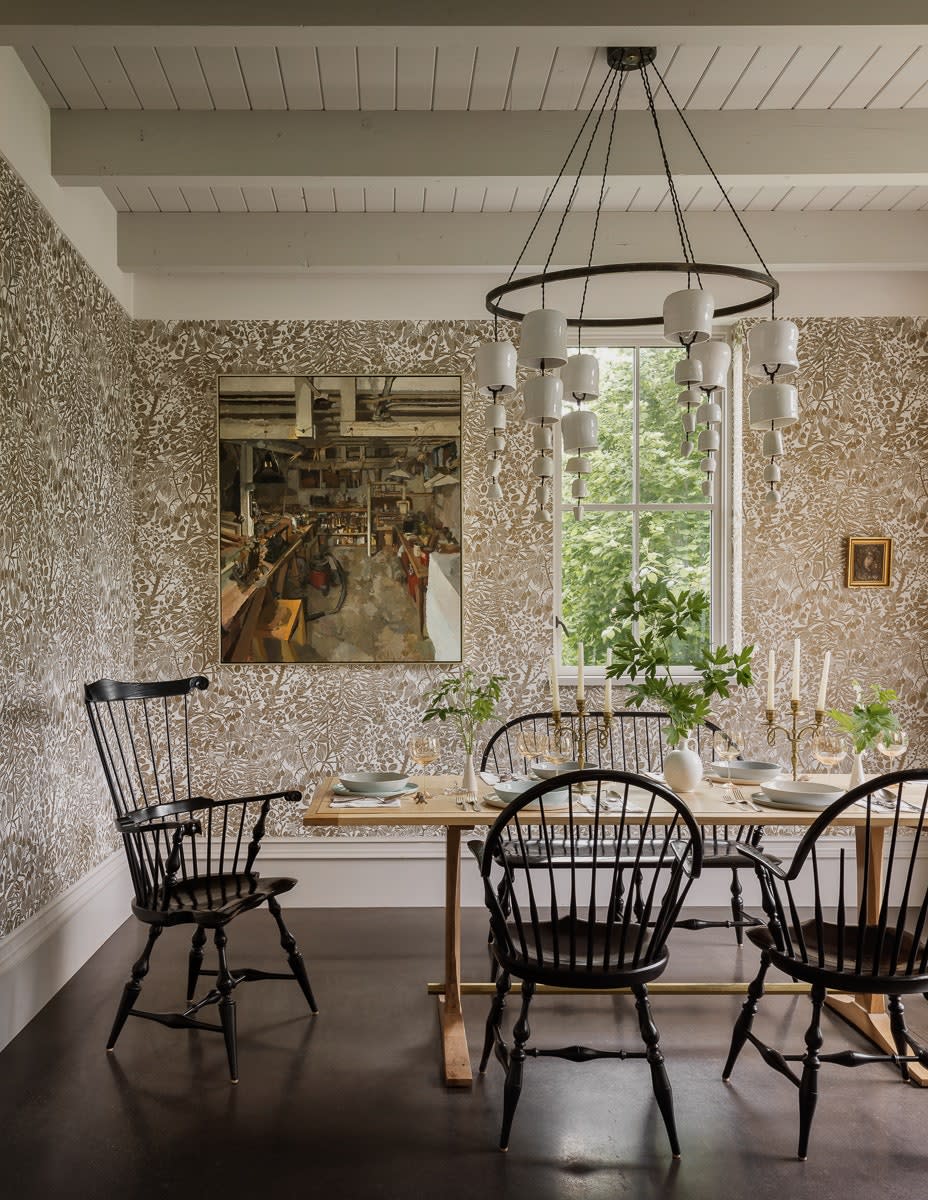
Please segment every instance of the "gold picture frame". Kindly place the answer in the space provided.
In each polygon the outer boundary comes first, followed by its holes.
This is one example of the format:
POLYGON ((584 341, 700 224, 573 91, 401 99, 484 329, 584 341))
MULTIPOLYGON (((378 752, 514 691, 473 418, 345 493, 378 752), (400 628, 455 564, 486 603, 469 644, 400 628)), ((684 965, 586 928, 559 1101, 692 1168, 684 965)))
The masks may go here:
POLYGON ((848 587, 890 587, 893 544, 892 537, 850 537, 848 541, 847 560, 847 578, 846 583, 848 587))

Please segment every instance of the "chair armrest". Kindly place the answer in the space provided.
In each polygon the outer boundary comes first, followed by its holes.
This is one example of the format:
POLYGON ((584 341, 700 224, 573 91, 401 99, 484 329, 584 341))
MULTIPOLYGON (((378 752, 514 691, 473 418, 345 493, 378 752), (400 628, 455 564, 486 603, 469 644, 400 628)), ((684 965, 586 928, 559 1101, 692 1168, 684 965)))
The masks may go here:
POLYGON ((249 803, 256 802, 263 803, 278 799, 282 799, 288 802, 297 802, 301 800, 303 795, 302 791, 293 789, 269 793, 237 797, 226 800, 210 801, 212 805, 231 805, 239 803, 249 803))
POLYGON ((739 843, 738 852, 748 858, 754 861, 755 867, 768 873, 781 880, 787 880, 788 872, 784 870, 779 860, 765 854, 760 850, 746 843, 739 843))
POLYGON ((482 865, 484 843, 482 840, 474 838, 467 842, 467 847, 477 862, 479 867, 482 865))
POLYGON ((180 831, 181 836, 190 836, 202 833, 202 826, 199 820, 178 821, 146 818, 138 819, 139 813, 144 813, 145 809, 138 812, 117 819, 115 823, 117 831, 123 834, 130 833, 142 833, 162 831, 180 831))

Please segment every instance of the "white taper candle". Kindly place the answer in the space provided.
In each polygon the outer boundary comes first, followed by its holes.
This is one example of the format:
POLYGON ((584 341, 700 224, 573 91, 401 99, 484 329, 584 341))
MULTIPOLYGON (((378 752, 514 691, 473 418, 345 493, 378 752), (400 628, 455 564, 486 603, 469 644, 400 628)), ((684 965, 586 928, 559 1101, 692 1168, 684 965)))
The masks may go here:
POLYGON ((767 685, 767 694, 766 707, 769 712, 774 710, 775 665, 775 651, 771 648, 768 652, 767 685))
POLYGON ((825 711, 827 686, 830 669, 831 655, 831 650, 826 650, 823 661, 822 669, 816 706, 817 711, 825 711))
POLYGON ((800 700, 800 640, 798 637, 794 639, 791 690, 791 700, 797 702, 800 700))
MULTIPOLYGON (((604 708, 606 712, 612 712, 612 679, 607 675, 605 680, 604 699, 604 708)), ((611 667, 613 656, 612 647, 606 649, 606 658, 605 663, 607 671, 611 667)))
POLYGON ((549 678, 552 707, 552 711, 556 712, 560 712, 560 703, 558 677, 558 664, 556 655, 551 655, 549 665, 549 678))
POLYGON ((577 645, 577 678, 576 697, 579 702, 585 699, 584 681, 584 646, 581 640, 577 645))

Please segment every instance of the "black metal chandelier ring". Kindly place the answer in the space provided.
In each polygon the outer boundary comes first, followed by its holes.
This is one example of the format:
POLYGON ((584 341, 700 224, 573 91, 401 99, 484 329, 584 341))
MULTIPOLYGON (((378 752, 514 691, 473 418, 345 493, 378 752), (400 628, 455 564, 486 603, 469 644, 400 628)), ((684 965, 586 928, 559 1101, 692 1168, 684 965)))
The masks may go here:
MULTIPOLYGON (((526 312, 501 307, 498 301, 508 295, 524 289, 597 276, 631 273, 650 273, 675 272, 700 276, 721 276, 732 277, 761 285, 766 290, 757 298, 715 309, 715 317, 731 316, 754 311, 774 302, 779 294, 779 283, 773 276, 767 273, 729 265, 688 262, 634 262, 603 264, 546 272, 511 280, 492 289, 486 296, 486 310, 495 317, 522 321, 526 312)), ((569 317, 566 324, 571 327, 596 328, 638 327, 662 324, 663 317, 660 313, 652 316, 616 318, 569 317)))

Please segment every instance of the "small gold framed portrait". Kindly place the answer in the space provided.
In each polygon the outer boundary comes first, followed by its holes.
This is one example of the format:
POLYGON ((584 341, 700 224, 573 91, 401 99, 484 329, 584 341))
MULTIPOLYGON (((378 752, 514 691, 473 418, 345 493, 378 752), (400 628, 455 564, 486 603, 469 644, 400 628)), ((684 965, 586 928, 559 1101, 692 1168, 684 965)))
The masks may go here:
POLYGON ((847 587, 888 587, 890 583, 892 560, 892 539, 887 537, 849 537, 848 542, 847 565, 847 587))

